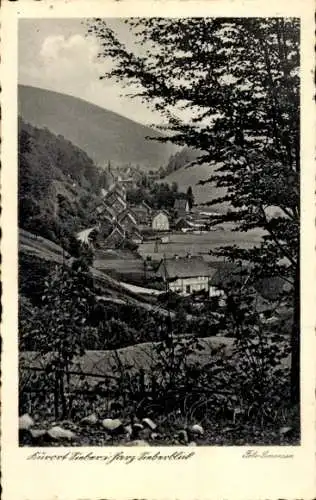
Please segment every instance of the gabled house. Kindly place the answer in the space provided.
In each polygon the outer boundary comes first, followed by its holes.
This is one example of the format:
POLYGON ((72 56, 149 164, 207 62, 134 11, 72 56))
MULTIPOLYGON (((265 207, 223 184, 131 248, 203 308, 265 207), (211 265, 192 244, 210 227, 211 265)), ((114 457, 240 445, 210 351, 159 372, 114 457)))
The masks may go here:
POLYGON ((127 230, 132 228, 137 227, 137 220, 136 215, 134 215, 132 210, 131 210, 127 208, 125 210, 118 215, 117 219, 120 224, 127 230))
POLYGON ((107 218, 113 222, 115 220, 116 216, 116 212, 109 206, 105 203, 102 203, 96 207, 96 211, 99 218, 101 221, 103 218, 107 218))
POLYGON ((118 248, 124 243, 125 237, 125 232, 121 226, 120 225, 116 225, 111 232, 107 237, 104 242, 102 246, 106 248, 118 248))
POLYGON ((107 195, 105 199, 106 204, 115 212, 116 216, 122 212, 126 209, 127 205, 124 199, 115 191, 110 191, 107 195))
POLYGON ((187 200, 185 199, 176 199, 174 203, 174 208, 175 216, 178 217, 185 217, 190 211, 189 204, 187 200))
POLYGON ((169 219, 165 211, 159 211, 153 216, 152 221, 152 229, 155 231, 169 231, 170 226, 169 225, 169 219))
POLYGON ((174 224, 174 228, 177 230, 181 230, 182 232, 197 231, 204 229, 204 225, 194 222, 192 222, 189 218, 181 217, 176 220, 174 224))
POLYGON ((138 224, 146 224, 148 221, 149 217, 146 209, 140 205, 136 206, 133 206, 132 208, 133 212, 135 215, 138 224))
POLYGON ((127 236, 128 238, 134 242, 134 243, 139 244, 143 241, 143 238, 136 226, 132 226, 134 227, 130 227, 126 230, 127 236))
POLYGON ((112 193, 116 193, 119 196, 125 201, 126 201, 126 189, 124 185, 120 182, 117 182, 111 190, 112 193))
POLYGON ((183 257, 175 256, 174 258, 162 259, 156 272, 156 276, 162 278, 165 284, 167 290, 179 293, 183 295, 190 295, 191 293, 203 290, 207 292, 209 291, 209 267, 202 257, 198 256, 189 256, 183 257))

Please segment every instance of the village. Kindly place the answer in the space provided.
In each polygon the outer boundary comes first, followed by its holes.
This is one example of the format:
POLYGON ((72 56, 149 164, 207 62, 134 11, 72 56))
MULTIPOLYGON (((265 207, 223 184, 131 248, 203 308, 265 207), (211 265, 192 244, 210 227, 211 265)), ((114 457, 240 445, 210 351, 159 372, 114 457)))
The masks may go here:
MULTIPOLYGON (((216 310, 226 307, 227 294, 234 290, 242 289, 251 277, 251 268, 245 264, 238 265, 222 260, 210 260, 209 254, 203 255, 198 246, 187 245, 183 245, 181 252, 171 254, 169 248, 172 237, 179 235, 191 235, 191 241, 196 241, 199 236, 221 231, 224 227, 216 225, 218 215, 201 207, 190 206, 189 200, 184 197, 176 198, 172 208, 155 209, 143 200, 137 204, 130 204, 127 199, 128 188, 136 187, 138 169, 132 173, 129 168, 106 172, 110 181, 107 189, 101 189, 99 202, 95 207, 95 212, 98 223, 77 233, 77 239, 92 250, 94 257, 94 267, 119 279, 123 288, 143 296, 157 297, 166 293, 172 293, 184 298, 191 298, 193 303, 202 303, 211 302, 216 310)), ((253 294, 256 304, 256 308, 263 322, 276 323, 289 314, 279 302, 279 296, 287 289, 286 282, 279 278, 270 280, 257 280, 253 285, 253 294)), ((156 175, 154 181, 159 180, 156 175)))
POLYGON ((210 277, 212 270, 201 255, 192 255, 188 251, 185 256, 176 254, 172 257, 159 259, 161 252, 168 243, 172 234, 184 233, 201 234, 208 232, 210 225, 212 214, 194 209, 186 198, 176 199, 173 208, 168 210, 164 208, 156 210, 143 201, 136 205, 127 202, 127 188, 134 182, 132 178, 118 176, 116 179, 112 173, 111 182, 107 190, 101 189, 101 201, 95 208, 98 221, 97 225, 78 232, 77 237, 80 242, 93 248, 98 262, 101 255, 104 261, 115 251, 127 258, 128 254, 139 257, 138 248, 144 242, 153 242, 155 257, 141 255, 145 282, 150 283, 150 277, 155 281, 162 280, 166 289, 184 295, 203 291, 215 296, 222 294, 221 290, 211 284, 210 277))

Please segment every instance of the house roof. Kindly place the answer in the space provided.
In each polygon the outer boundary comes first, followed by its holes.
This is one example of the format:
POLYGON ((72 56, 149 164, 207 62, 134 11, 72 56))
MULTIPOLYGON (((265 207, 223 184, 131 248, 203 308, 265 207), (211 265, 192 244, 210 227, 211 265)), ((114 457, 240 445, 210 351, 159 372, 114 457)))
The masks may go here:
MULTIPOLYGON (((112 191, 112 192, 108 194, 105 200, 108 203, 112 206, 116 201, 120 201, 119 202, 122 207, 122 210, 125 210, 127 205, 125 201, 123 199, 116 191, 112 191)), ((113 208, 112 208, 113 210, 115 209, 113 208)))
POLYGON ((102 213, 102 216, 99 221, 99 225, 101 222, 101 224, 107 222, 110 224, 114 223, 113 222, 113 217, 111 217, 107 214, 105 213, 106 212, 102 213))
POLYGON ((141 234, 137 228, 138 227, 134 227, 129 229, 128 228, 127 233, 134 238, 140 239, 141 240, 143 239, 141 234))
POLYGON ((182 224, 187 227, 191 227, 190 226, 187 219, 183 217, 179 217, 181 218, 178 218, 175 222, 176 227, 177 225, 182 224))
POLYGON ((174 208, 177 209, 183 209, 185 210, 187 206, 188 202, 186 199, 176 199, 174 203, 174 208))
POLYGON ((161 261, 157 271, 158 275, 164 278, 170 279, 174 279, 184 277, 191 277, 208 276, 210 269, 207 263, 199 256, 194 256, 190 257, 180 257, 169 259, 165 259, 161 261))
POLYGON ((112 237, 116 234, 118 234, 123 240, 125 237, 124 230, 120 227, 117 224, 113 229, 111 233, 108 236, 105 241, 110 241, 112 237))
POLYGON ((100 212, 98 213, 107 213, 110 218, 112 219, 116 217, 116 213, 115 212, 112 208, 113 207, 111 207, 106 204, 103 205, 103 210, 100 212))
POLYGON ((131 210, 127 209, 124 210, 124 211, 120 213, 118 217, 118 221, 121 223, 123 219, 127 217, 131 220, 134 225, 137 225, 137 221, 135 217, 135 216, 131 210))
POLYGON ((144 207, 148 210, 151 211, 152 209, 149 204, 145 201, 143 199, 142 203, 143 207, 144 207))

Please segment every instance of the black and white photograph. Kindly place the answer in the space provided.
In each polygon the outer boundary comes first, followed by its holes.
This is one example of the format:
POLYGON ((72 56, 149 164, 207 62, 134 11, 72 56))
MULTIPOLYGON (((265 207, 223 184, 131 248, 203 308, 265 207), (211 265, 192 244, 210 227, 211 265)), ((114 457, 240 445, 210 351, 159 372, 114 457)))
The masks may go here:
POLYGON ((301 445, 300 315, 300 161, 300 18, 291 17, 162 17, 34 18, 18 20, 18 249, 19 447, 184 446, 297 446, 301 445))

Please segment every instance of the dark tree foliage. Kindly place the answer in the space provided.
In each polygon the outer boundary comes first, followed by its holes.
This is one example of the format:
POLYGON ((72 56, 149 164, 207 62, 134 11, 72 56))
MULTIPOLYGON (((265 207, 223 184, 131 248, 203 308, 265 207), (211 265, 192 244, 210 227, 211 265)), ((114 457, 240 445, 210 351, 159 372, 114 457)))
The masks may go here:
POLYGON ((264 230, 265 234, 261 246, 250 250, 225 247, 221 252, 231 258, 252 261, 254 274, 266 276, 280 275, 292 285, 294 297, 294 316, 292 338, 292 401, 299 402, 299 333, 300 313, 299 290, 299 230, 300 212, 299 181, 300 175, 299 50, 300 33, 298 20, 290 18, 186 18, 180 19, 160 18, 137 18, 126 21, 139 49, 131 51, 123 45, 102 19, 91 21, 88 31, 94 33, 100 40, 100 58, 111 57, 115 66, 107 75, 129 87, 132 83, 138 88, 137 94, 147 104, 160 112, 165 117, 168 136, 162 139, 203 152, 196 163, 218 162, 214 175, 205 182, 215 182, 217 186, 226 188, 226 195, 211 203, 225 202, 232 208, 225 218, 235 221, 237 229, 246 231, 257 228, 264 230), (193 118, 189 121, 180 119, 183 111, 191 113, 193 118))
POLYGON ((187 190, 187 192, 186 194, 189 205, 189 209, 191 210, 194 204, 194 197, 193 193, 192 188, 190 185, 187 190))
POLYGON ((167 182, 162 182, 160 183, 155 183, 149 187, 139 186, 134 189, 129 189, 127 192, 127 201, 132 204, 139 204, 143 201, 146 201, 152 208, 161 209, 169 209, 173 208, 175 200, 179 198, 185 198, 186 194, 183 192, 178 192, 178 187, 176 183, 173 183, 170 187, 167 182))
POLYGON ((19 169, 18 174, 19 226, 47 238, 61 243, 65 238, 69 238, 71 234, 90 223, 89 201, 93 201, 99 188, 99 170, 85 153, 61 136, 56 136, 47 129, 37 129, 19 119, 19 148, 18 153, 19 169), (81 206, 82 198, 85 202, 85 206, 81 206))
POLYGON ((160 177, 162 178, 180 169, 181 168, 189 166, 192 163, 194 163, 201 153, 191 149, 185 147, 170 157, 168 163, 165 168, 162 168, 160 172, 160 177))

